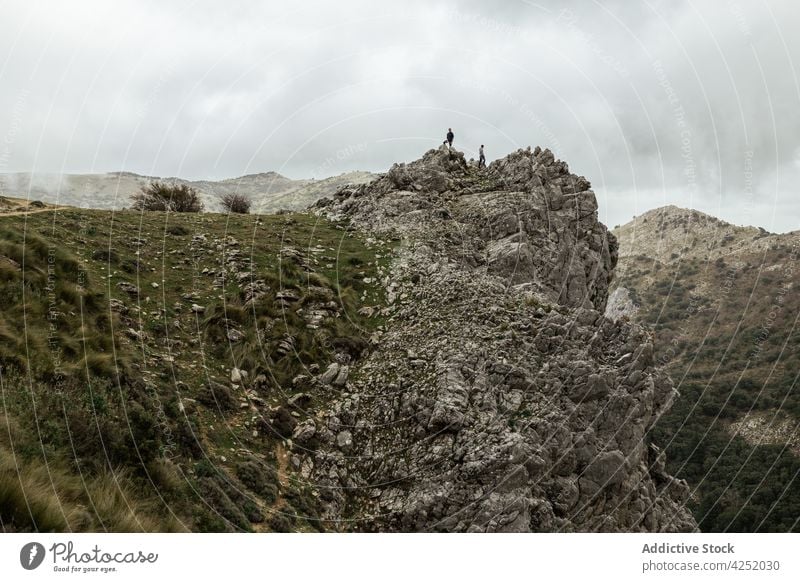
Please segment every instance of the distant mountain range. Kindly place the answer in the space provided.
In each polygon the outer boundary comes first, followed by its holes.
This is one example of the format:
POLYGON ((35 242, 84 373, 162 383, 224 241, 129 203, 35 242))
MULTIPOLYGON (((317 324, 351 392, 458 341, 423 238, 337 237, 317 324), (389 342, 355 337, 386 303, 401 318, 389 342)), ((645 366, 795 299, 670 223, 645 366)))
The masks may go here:
POLYGON ((370 183, 376 176, 368 172, 355 171, 323 179, 292 180, 275 172, 253 174, 217 181, 202 180, 192 181, 176 178, 163 178, 146 176, 128 172, 116 172, 101 174, 42 174, 20 173, 0 174, 0 195, 42 201, 48 203, 95 209, 120 209, 131 206, 130 196, 148 183, 156 180, 190 185, 198 191, 207 211, 222 211, 220 200, 224 194, 237 192, 248 196, 253 202, 252 212, 268 213, 280 210, 298 210, 306 207, 322 197, 331 195, 344 185, 370 183))

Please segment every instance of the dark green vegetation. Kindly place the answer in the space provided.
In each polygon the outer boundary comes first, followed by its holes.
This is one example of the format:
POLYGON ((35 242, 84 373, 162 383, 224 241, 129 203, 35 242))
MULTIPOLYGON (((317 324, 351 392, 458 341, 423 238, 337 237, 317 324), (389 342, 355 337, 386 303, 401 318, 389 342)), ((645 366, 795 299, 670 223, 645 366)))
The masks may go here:
POLYGON ((670 410, 657 424, 651 438, 666 451, 668 471, 688 480, 693 489, 693 511, 702 531, 797 531, 800 506, 800 451, 797 428, 800 417, 800 360, 798 319, 800 300, 795 290, 800 282, 796 250, 788 244, 776 243, 766 250, 706 262, 690 258, 662 263, 644 256, 624 259, 617 271, 617 284, 628 288, 641 309, 637 317, 654 327, 658 361, 666 365, 681 395, 670 410), (747 426, 746 420, 759 419, 756 429, 747 426))
POLYGON ((136 210, 181 212, 199 212, 203 211, 203 205, 196 190, 186 184, 170 184, 162 182, 152 182, 131 196, 132 208, 136 210))
POLYGON ((315 497, 288 470, 287 440, 303 410, 325 401, 326 391, 310 380, 312 373, 330 362, 334 351, 360 358, 380 320, 359 315, 359 308, 383 302, 376 282, 379 266, 390 258, 390 246, 382 241, 367 243, 341 226, 302 213, 266 216, 121 212, 63 209, 0 219, 0 531, 239 531, 288 531, 322 529, 315 497))
POLYGON ((245 214, 249 214, 252 204, 252 200, 245 195, 240 193, 227 193, 222 196, 221 201, 223 208, 226 212, 245 214))

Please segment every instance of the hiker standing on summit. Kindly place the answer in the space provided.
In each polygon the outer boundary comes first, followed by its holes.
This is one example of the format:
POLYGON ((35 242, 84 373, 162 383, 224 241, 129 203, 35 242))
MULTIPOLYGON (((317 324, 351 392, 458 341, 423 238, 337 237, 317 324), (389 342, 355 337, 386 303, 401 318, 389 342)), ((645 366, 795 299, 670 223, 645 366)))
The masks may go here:
POLYGON ((484 146, 482 143, 479 149, 479 155, 478 168, 485 168, 486 166, 486 160, 484 152, 484 146))
POLYGON ((449 147, 451 148, 453 143, 454 135, 452 128, 448 128, 448 131, 446 135, 446 139, 449 147))

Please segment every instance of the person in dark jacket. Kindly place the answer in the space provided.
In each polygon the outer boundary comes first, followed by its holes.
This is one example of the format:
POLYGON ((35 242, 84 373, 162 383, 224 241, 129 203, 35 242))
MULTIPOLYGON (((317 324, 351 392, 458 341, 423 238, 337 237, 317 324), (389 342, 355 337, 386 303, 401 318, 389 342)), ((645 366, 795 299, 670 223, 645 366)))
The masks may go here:
POLYGON ((485 168, 486 166, 486 160, 484 152, 484 146, 482 143, 479 149, 479 156, 478 167, 481 168, 485 168))
POLYGON ((453 142, 454 138, 454 134, 452 130, 452 128, 448 128, 448 131, 446 135, 447 142, 449 147, 452 147, 453 142))

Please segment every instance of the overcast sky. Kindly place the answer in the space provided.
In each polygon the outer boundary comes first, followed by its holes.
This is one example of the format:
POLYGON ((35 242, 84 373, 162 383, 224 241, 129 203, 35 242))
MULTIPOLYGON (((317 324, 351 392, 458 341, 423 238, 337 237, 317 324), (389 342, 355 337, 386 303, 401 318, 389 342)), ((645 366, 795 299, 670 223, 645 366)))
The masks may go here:
POLYGON ((123 170, 152 175, 215 179, 273 170, 292 178, 323 177, 355 169, 383 171, 396 161, 410 161, 441 142, 448 127, 455 129, 455 145, 472 157, 482 142, 490 160, 527 145, 549 147, 575 171, 590 179, 599 198, 601 218, 612 227, 648 209, 667 204, 697 208, 738 224, 755 224, 776 232, 800 229, 800 65, 792 59, 800 55, 800 4, 797 0, 537 2, 524 0, 435 2, 431 0, 288 2, 13 0, 0 5, 0 172, 84 173, 123 170))

